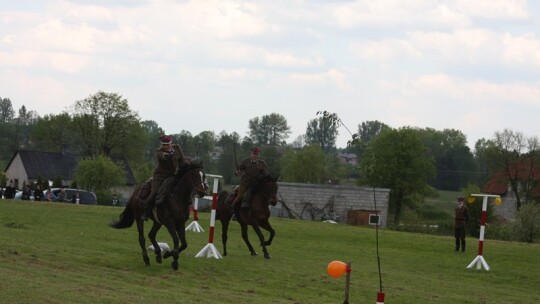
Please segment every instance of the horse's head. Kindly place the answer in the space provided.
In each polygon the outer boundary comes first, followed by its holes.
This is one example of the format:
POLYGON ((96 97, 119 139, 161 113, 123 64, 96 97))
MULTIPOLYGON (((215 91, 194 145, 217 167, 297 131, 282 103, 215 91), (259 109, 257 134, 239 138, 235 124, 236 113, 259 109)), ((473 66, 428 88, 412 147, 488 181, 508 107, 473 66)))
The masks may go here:
POLYGON ((279 177, 279 175, 275 177, 275 178, 270 175, 269 175, 262 177, 263 186, 263 190, 267 198, 270 205, 274 206, 278 203, 277 196, 278 188, 277 181, 279 177))
POLYGON ((204 171, 201 163, 193 162, 189 161, 184 163, 180 168, 177 174, 181 181, 181 183, 185 183, 188 187, 192 196, 196 195, 197 197, 201 198, 205 196, 208 189, 208 185, 204 171))

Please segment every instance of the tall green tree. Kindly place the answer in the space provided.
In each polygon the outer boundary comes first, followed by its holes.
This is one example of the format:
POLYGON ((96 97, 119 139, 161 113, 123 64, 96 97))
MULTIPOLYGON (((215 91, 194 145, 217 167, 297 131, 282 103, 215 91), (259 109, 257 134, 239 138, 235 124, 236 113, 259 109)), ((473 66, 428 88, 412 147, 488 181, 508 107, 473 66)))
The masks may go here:
POLYGON ((440 131, 430 128, 426 128, 417 130, 425 147, 426 147, 428 155, 434 159, 436 168, 436 175, 428 181, 431 186, 437 189, 455 191, 467 186, 471 182, 476 181, 477 167, 473 154, 468 146, 466 137, 461 131, 453 129, 446 129, 440 131))
POLYGON ((72 110, 73 120, 77 132, 81 139, 83 155, 90 156, 102 155, 110 156, 114 149, 120 149, 130 128, 139 123, 138 114, 129 109, 128 100, 124 98, 119 93, 109 93, 100 91, 95 94, 88 97, 82 100, 76 101, 72 110))
POLYGON ((327 153, 335 149, 335 144, 338 133, 338 124, 336 121, 324 116, 314 119, 309 121, 307 127, 305 136, 305 140, 308 145, 317 144, 327 153))
POLYGON ((124 171, 108 157, 103 155, 99 155, 97 156, 83 159, 78 164, 75 173, 75 180, 81 188, 88 189, 97 192, 107 191, 111 187, 125 184, 126 178, 124 171))
POLYGON ((285 117, 277 113, 272 113, 269 115, 265 115, 260 118, 258 117, 249 120, 249 136, 255 144, 262 145, 282 145, 289 135, 291 133, 290 128, 285 117))
POLYGON ((15 134, 15 130, 14 117, 15 113, 12 106, 11 100, 8 98, 0 98, 0 134, 3 134, 0 137, 0 165, 2 166, 2 170, 10 159, 15 151, 18 149, 18 144, 16 140, 15 134))
POLYGON ((8 123, 12 122, 15 117, 15 112, 13 108, 11 100, 8 98, 1 98, 0 96, 0 123, 8 123))
POLYGON ((492 140, 493 148, 488 150, 488 158, 490 158, 490 162, 494 167, 493 172, 503 171, 510 185, 511 190, 516 198, 516 206, 519 211, 522 204, 528 202, 533 199, 532 189, 540 182, 540 178, 533 173, 540 165, 540 143, 537 136, 527 137, 521 132, 515 131, 508 129, 504 129, 503 131, 495 132, 495 138, 492 140))
POLYGON ((410 203, 407 198, 415 194, 424 194, 428 188, 427 181, 434 173, 433 159, 427 157, 425 148, 422 143, 417 131, 411 128, 401 128, 385 130, 378 136, 372 139, 369 144, 361 161, 360 166, 361 183, 370 185, 376 187, 384 187, 390 189, 389 205, 389 211, 394 214, 394 224, 399 224, 402 211, 405 204, 410 203))
POLYGON ((281 178, 283 181, 290 182, 306 183, 319 184, 324 177, 324 172, 325 154, 319 145, 310 145, 300 149, 288 149, 280 161, 281 169, 281 178))
POLYGON ((223 130, 219 135, 216 142, 216 146, 222 148, 222 153, 219 157, 216 155, 216 174, 223 176, 226 184, 238 183, 240 181, 235 177, 234 173, 236 169, 236 166, 239 161, 238 156, 235 151, 239 149, 238 141, 239 135, 235 132, 229 134, 223 130))
MULTIPOLYGON (((293 182, 319 184, 324 184, 338 181, 347 175, 345 166, 340 163, 335 153, 325 153, 318 144, 306 146, 300 149, 289 148, 279 160, 279 167, 281 180, 289 182, 293 182)), ((263 155, 272 155, 272 150, 277 151, 269 147, 263 150, 263 155)), ((269 167, 270 174, 277 175, 276 171, 272 172, 270 164, 269 167)))
POLYGON ((38 118, 30 134, 36 150, 52 152, 63 152, 67 147, 72 146, 77 143, 73 141, 77 139, 73 130, 71 117, 66 112, 58 114, 49 114, 38 118))
POLYGON ((356 139, 354 145, 351 145, 356 151, 359 158, 362 158, 363 152, 366 148, 370 141, 381 133, 382 131, 390 129, 389 126, 377 120, 372 121, 365 121, 358 125, 358 131, 356 139))

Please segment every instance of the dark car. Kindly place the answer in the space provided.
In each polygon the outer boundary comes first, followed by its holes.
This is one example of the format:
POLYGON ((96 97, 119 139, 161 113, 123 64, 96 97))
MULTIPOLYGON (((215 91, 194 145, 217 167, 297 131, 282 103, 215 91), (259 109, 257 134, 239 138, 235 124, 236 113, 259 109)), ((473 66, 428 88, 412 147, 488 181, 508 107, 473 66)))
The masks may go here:
MULTIPOLYGON (((78 203, 74 197, 78 191, 79 194, 79 204, 86 204, 97 205, 97 198, 94 193, 87 190, 78 189, 70 188, 64 188, 66 195, 66 200, 63 202, 70 203, 78 203)), ((58 194, 61 188, 51 188, 51 192, 53 193, 54 201, 58 201, 58 194)), ((44 199, 46 199, 46 194, 47 190, 44 190, 44 199)))

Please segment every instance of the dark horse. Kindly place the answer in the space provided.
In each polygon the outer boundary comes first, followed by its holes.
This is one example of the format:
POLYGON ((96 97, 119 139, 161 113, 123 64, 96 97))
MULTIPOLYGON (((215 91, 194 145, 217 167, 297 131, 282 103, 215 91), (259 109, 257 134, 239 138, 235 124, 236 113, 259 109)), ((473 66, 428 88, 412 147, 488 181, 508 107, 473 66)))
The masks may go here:
MULTIPOLYGON (((189 216, 189 207, 194 196, 203 197, 208 187, 203 169, 201 164, 189 163, 182 166, 176 175, 164 181, 163 185, 170 183, 170 195, 165 195, 162 205, 158 208, 154 208, 152 218, 153 224, 148 236, 154 248, 157 263, 161 263, 162 259, 161 250, 156 240, 156 235, 163 224, 166 227, 173 240, 174 248, 171 252, 165 252, 163 258, 173 257, 173 261, 171 265, 174 270, 178 270, 178 261, 180 253, 188 247, 185 235, 185 223, 189 216), (179 241, 182 243, 179 248, 179 241)), ((146 248, 144 232, 144 222, 141 218, 144 211, 143 200, 139 195, 143 186, 138 186, 131 196, 124 210, 121 214, 119 220, 110 224, 113 228, 120 229, 131 227, 135 221, 137 225, 139 243, 142 253, 144 263, 149 266, 150 262, 146 248)))
MULTIPOLYGON (((266 259, 271 259, 266 247, 270 245, 275 235, 275 231, 269 223, 270 212, 269 205, 275 206, 277 203, 277 195, 278 187, 276 181, 278 179, 268 175, 258 179, 253 189, 253 193, 250 200, 250 208, 242 208, 237 211, 237 220, 241 227, 242 237, 248 248, 252 256, 257 254, 250 242, 248 236, 248 225, 252 226, 259 239, 266 259), (270 233, 269 237, 266 241, 260 228, 264 229, 270 233)), ((218 195, 218 203, 216 211, 216 219, 220 220, 222 224, 222 240, 224 256, 228 255, 226 246, 228 237, 227 236, 228 228, 233 212, 233 207, 231 204, 231 194, 226 191, 221 191, 218 195)))

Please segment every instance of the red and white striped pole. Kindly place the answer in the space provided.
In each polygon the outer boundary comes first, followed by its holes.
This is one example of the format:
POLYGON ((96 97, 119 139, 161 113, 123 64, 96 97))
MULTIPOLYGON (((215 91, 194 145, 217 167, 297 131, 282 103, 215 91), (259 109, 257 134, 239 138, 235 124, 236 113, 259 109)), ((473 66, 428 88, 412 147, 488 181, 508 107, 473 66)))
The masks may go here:
POLYGON ((209 239, 208 244, 194 257, 202 257, 206 255, 207 258, 213 257, 217 259, 221 259, 222 255, 218 251, 213 243, 216 212, 217 207, 218 187, 218 181, 222 176, 217 175, 213 175, 207 174, 208 177, 214 177, 213 191, 212 196, 212 204, 210 220, 209 239))
POLYGON ((198 199, 199 198, 195 197, 193 205, 193 221, 184 229, 187 231, 192 230, 190 231, 199 232, 204 232, 204 229, 199 225, 198 220, 198 199))
POLYGON ((384 301, 385 295, 382 291, 377 293, 377 300, 376 304, 384 304, 384 301))
POLYGON ((482 213, 481 214, 479 243, 478 254, 476 258, 466 267, 471 269, 476 263, 477 269, 481 269, 483 265, 483 267, 488 271, 491 269, 483 257, 483 246, 485 230, 485 225, 487 217, 487 207, 488 197, 494 197, 499 198, 499 195, 475 194, 471 194, 471 196, 476 197, 483 197, 482 213))

